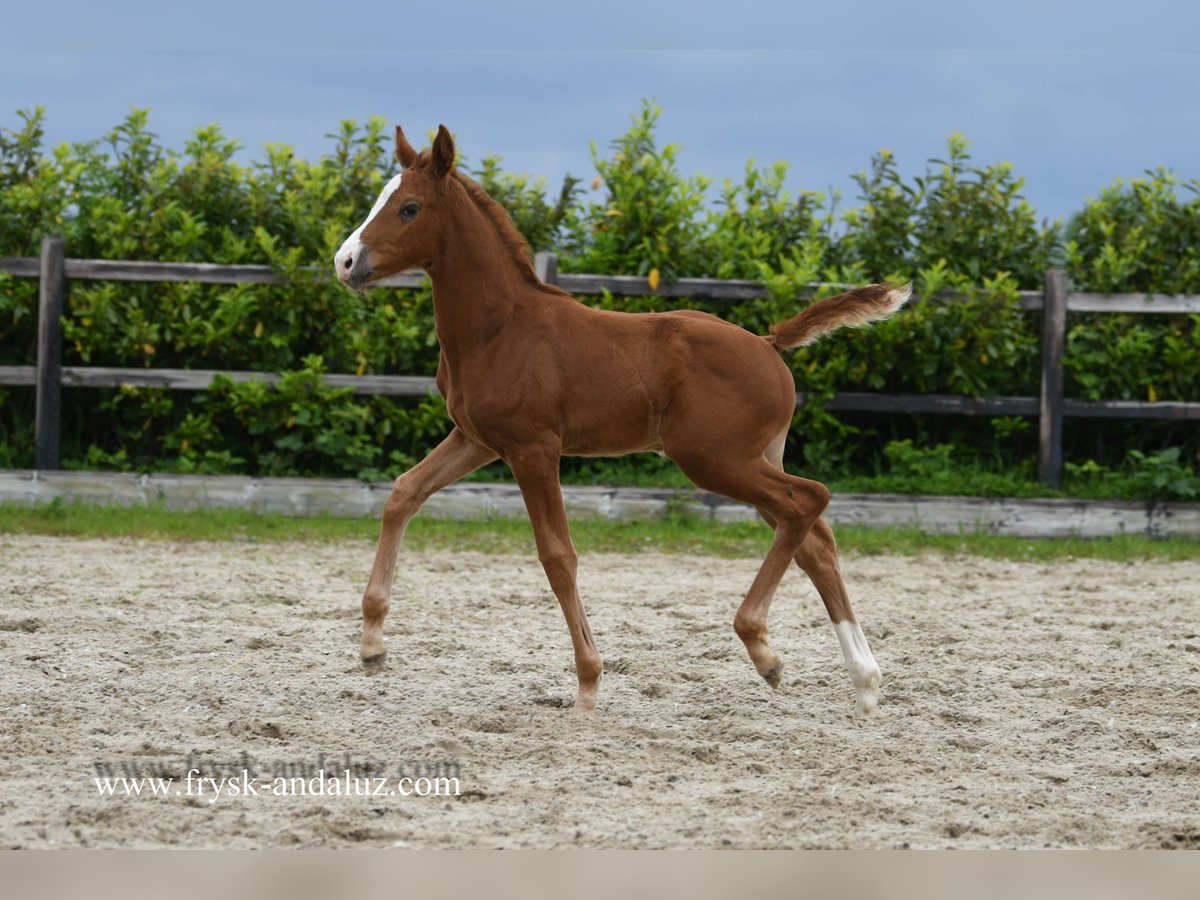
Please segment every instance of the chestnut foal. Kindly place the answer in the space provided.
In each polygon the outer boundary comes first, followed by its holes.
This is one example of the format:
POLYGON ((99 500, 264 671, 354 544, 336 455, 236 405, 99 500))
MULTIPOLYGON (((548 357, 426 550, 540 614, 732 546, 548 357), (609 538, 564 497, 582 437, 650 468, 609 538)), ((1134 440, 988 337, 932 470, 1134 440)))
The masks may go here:
POLYGON ((823 484, 784 473, 781 456, 795 407, 795 383, 780 354, 843 325, 861 325, 895 312, 910 295, 907 288, 875 284, 822 300, 761 337, 700 311, 634 314, 590 309, 562 290, 540 283, 530 263, 528 249, 506 212, 475 183, 456 171, 453 140, 443 125, 430 149, 417 153, 397 126, 394 149, 403 170, 388 182, 364 223, 349 236, 335 256, 336 276, 353 290, 415 265, 427 271, 433 285, 433 308, 441 356, 436 380, 455 428, 424 460, 397 479, 383 512, 380 542, 363 599, 362 660, 372 667, 386 656, 382 635, 400 543, 407 524, 431 495, 498 457, 509 465, 523 495, 544 570, 563 611, 574 648, 578 685, 575 709, 594 709, 602 668, 576 584, 577 557, 571 542, 558 476, 561 455, 613 456, 638 451, 662 451, 699 487, 754 505, 775 531, 771 546, 733 622, 759 674, 774 688, 781 682, 782 662, 767 644, 767 613, 777 586, 792 560, 813 580, 835 627, 861 710, 870 715, 876 706, 881 675, 846 594, 831 529, 821 517, 830 495, 823 484))

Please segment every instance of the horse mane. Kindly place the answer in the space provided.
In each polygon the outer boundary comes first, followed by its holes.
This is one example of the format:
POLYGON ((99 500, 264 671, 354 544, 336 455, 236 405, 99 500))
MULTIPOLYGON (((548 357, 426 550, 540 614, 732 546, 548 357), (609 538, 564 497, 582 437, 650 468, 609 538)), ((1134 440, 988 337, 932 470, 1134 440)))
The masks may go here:
POLYGON ((548 285, 539 279, 533 265, 530 245, 517 229, 509 212, 500 204, 488 195, 483 186, 454 168, 450 173, 466 191, 468 196, 480 211, 492 222, 503 245, 522 276, 528 283, 541 289, 571 296, 553 285, 548 285))

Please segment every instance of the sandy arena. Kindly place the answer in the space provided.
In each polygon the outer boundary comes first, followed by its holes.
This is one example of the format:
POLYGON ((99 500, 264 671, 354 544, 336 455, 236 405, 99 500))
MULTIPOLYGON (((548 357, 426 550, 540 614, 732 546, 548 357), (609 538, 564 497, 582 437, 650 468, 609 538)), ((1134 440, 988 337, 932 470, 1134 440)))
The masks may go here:
POLYGON ((369 544, 175 543, 2 536, 0 542, 1 845, 7 847, 748 847, 853 848, 1200 847, 1200 563, 1010 563, 967 557, 846 557, 845 576, 885 678, 878 716, 859 717, 835 636, 810 582, 796 570, 785 579, 772 611, 772 643, 786 664, 783 687, 774 693, 755 673, 729 623, 759 561, 641 555, 589 555, 581 558, 580 585, 606 670, 596 715, 579 717, 567 709, 575 690, 570 643, 556 602, 535 558, 403 551, 388 625, 390 668, 369 678, 358 665, 359 602, 374 550, 369 544), (181 790, 188 762, 302 774, 323 757, 330 772, 374 762, 388 773, 458 772, 459 796, 315 795, 188 796, 181 790), (116 777, 127 764, 176 777, 167 796, 99 796, 97 764, 116 777))

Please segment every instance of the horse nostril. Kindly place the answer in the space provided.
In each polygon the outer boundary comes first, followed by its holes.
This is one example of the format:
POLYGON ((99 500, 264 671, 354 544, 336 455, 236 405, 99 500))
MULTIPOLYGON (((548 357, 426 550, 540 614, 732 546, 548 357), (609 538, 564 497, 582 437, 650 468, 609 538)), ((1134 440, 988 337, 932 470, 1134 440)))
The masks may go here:
POLYGON ((347 270, 351 270, 353 263, 353 257, 348 255, 345 259, 343 264, 343 268, 347 270))

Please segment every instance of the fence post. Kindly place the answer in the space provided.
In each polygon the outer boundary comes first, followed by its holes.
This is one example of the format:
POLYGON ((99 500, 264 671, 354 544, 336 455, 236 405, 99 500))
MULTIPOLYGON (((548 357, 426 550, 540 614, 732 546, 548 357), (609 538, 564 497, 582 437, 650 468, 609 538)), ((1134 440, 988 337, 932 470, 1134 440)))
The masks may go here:
POLYGON ((546 284, 555 284, 557 280, 557 257, 555 253, 550 251, 540 251, 535 254, 534 259, 535 271, 539 280, 546 284))
POLYGON ((1069 290, 1066 272, 1061 269, 1050 269, 1045 272, 1043 322, 1041 339, 1042 353, 1041 385, 1039 403, 1038 479, 1049 487, 1058 487, 1061 481, 1063 462, 1062 433, 1063 429, 1064 387, 1063 357, 1065 344, 1068 296, 1069 290))
POLYGON ((59 468, 61 402, 62 340, 61 317, 63 312, 66 283, 64 262, 65 248, 63 238, 46 236, 42 239, 40 262, 39 311, 36 370, 35 465, 38 470, 52 470, 59 468))

